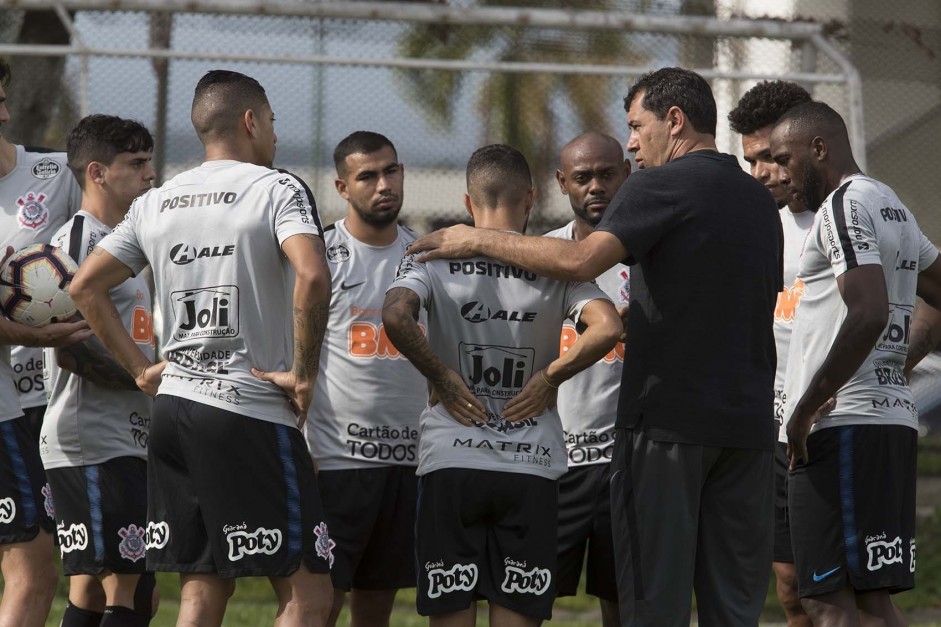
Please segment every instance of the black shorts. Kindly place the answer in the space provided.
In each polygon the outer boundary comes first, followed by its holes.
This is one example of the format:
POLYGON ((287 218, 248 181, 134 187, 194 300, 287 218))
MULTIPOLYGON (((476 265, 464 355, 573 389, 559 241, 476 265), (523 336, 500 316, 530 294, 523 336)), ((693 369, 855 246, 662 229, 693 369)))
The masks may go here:
POLYGON ((450 613, 467 609, 474 600, 483 598, 525 616, 541 619, 550 619, 555 593, 558 488, 557 481, 525 474, 456 468, 435 471, 420 477, 416 534, 418 582, 417 609, 424 616, 450 613))
POLYGON ((618 601, 611 520, 610 495, 610 463, 603 463, 571 468, 559 481, 557 596, 571 596, 576 594, 587 552, 586 578, 586 591, 590 594, 612 602, 618 601))
POLYGON ((41 529, 51 533, 55 530, 53 501, 41 461, 35 436, 26 416, 0 423, 0 544, 9 544, 29 541, 35 538, 41 529))
POLYGON ((848 584, 856 591, 886 590, 893 594, 914 587, 915 555, 915 501, 917 432, 910 427, 889 425, 848 425, 814 431, 807 440, 809 464, 797 466, 791 473, 789 487, 789 509, 800 597, 816 596, 840 590, 848 584))
POLYGON ((46 470, 55 503, 57 538, 61 554, 64 574, 68 576, 79 574, 99 574, 106 570, 117 573, 136 574, 145 572, 145 550, 144 539, 147 515, 147 472, 145 460, 133 457, 120 457, 95 465, 55 468, 46 470))
POLYGON ((223 577, 262 576, 288 576, 298 569, 302 561, 312 573, 327 573, 333 561, 333 542, 328 535, 310 455, 299 429, 252 418, 174 396, 158 395, 154 404, 148 454, 148 521, 146 534, 148 570, 193 573, 215 573, 223 577))
POLYGON ((398 466, 325 471, 319 473, 318 480, 325 516, 336 544, 334 551, 336 560, 330 574, 335 588, 348 591, 352 588, 371 590, 406 588, 415 586, 414 549, 415 515, 417 504, 417 479, 414 467, 398 466))
POLYGON ((40 442, 41 430, 47 405, 45 405, 22 409, 27 420, 35 442, 38 446, 40 442))
POLYGON ((788 460, 786 452, 787 445, 778 441, 775 446, 774 457, 774 535, 773 562, 794 563, 794 555, 792 545, 788 509, 788 460))

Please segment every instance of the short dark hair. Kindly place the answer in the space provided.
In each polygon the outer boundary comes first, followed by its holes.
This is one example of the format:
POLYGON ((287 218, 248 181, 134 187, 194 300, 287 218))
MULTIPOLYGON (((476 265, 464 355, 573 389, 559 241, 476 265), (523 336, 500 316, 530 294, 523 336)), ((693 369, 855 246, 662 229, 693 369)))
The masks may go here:
POLYGON ((830 139, 842 137, 848 140, 848 132, 845 122, 840 114, 824 102, 812 101, 794 106, 785 112, 776 122, 775 126, 787 123, 791 124, 790 132, 802 135, 820 135, 830 139))
POLYGON ((514 148, 503 144, 492 144, 478 149, 473 153, 468 162, 466 172, 467 191, 475 205, 488 208, 494 208, 502 203, 513 204, 520 202, 532 188, 532 178, 529 166, 521 152, 514 148))
POLYGON ((233 133, 238 119, 249 109, 256 111, 269 103, 264 88, 253 78, 235 71, 223 70, 213 70, 206 73, 200 80, 195 89, 191 112, 191 119, 198 136, 201 140, 226 137, 233 133))
POLYGON ((0 58, 0 86, 5 87, 9 84, 12 77, 12 71, 10 66, 8 62, 4 59, 0 58))
POLYGON ((774 124, 782 115, 794 106, 812 101, 811 95, 799 84, 787 81, 777 80, 760 82, 743 94, 737 105, 727 116, 733 131, 745 135, 753 133, 774 124))
POLYGON ((397 152, 394 145, 388 138, 381 134, 369 131, 355 131, 346 137, 338 143, 333 153, 333 157, 337 173, 341 177, 347 174, 345 158, 352 154, 368 154, 376 152, 387 146, 391 148, 397 159, 397 152))
POLYGON ((109 115, 95 114, 83 118, 70 132, 67 139, 67 154, 68 166, 75 176, 81 187, 85 188, 85 170, 90 162, 95 162, 110 165, 118 154, 127 152, 134 153, 154 150, 154 140, 147 128, 139 122, 109 115))
POLYGON ((689 120, 696 131, 715 136, 717 123, 717 112, 715 100, 710 87, 703 77, 693 71, 677 67, 668 67, 644 74, 633 84, 624 100, 624 111, 629 111, 631 104, 639 93, 643 92, 642 106, 656 115, 661 121, 671 107, 676 106, 680 108, 689 120))

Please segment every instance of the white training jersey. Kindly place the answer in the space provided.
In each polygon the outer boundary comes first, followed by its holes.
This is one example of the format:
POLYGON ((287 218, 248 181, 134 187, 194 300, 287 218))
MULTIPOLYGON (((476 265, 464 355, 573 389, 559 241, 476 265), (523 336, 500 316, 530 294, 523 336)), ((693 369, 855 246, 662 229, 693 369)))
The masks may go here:
POLYGON ((304 428, 310 450, 322 471, 394 465, 416 466, 418 461, 418 419, 427 402, 427 381, 390 342, 382 325, 382 308, 386 292, 408 245, 416 239, 416 233, 399 225, 396 240, 388 246, 369 246, 351 235, 342 219, 325 230, 324 236, 332 282, 331 305, 312 405, 304 428))
POLYGON ((323 235, 312 194, 302 180, 291 174, 237 161, 216 160, 182 173, 134 201, 126 218, 99 245, 137 273, 149 263, 154 274, 156 300, 162 315, 158 335, 168 362, 158 393, 177 396, 257 419, 296 427, 296 419, 286 395, 275 385, 253 377, 251 367, 266 371, 289 371, 293 363, 293 335, 292 312, 294 272, 281 247, 285 240, 297 234, 323 235))
MULTIPOLYGON (((602 360, 562 384, 558 393, 558 410, 564 431, 569 467, 611 462, 615 427, 625 345, 619 342, 602 360)), ((629 266, 618 263, 598 277, 595 282, 617 307, 628 306, 630 297, 629 266)), ((579 334, 571 320, 566 319, 563 325, 559 353, 564 353, 577 341, 579 334)), ((565 226, 547 233, 546 236, 574 240, 574 220, 565 226)))
POLYGON ((775 419, 779 425, 779 442, 787 443, 784 415, 785 396, 784 385, 790 341, 795 314, 804 293, 804 283, 798 276, 799 263, 805 240, 813 225, 816 213, 808 210, 795 214, 786 207, 779 210, 784 234, 783 265, 784 289, 778 295, 774 316, 773 327, 777 358, 774 387, 774 403, 775 419))
MULTIPOLYGON (((16 163, 13 169, 0 179, 0 251, 4 251, 8 245, 17 250, 37 243, 49 243, 54 233, 81 208, 82 193, 77 181, 68 168, 65 153, 15 145, 16 163)), ((23 415, 19 408, 39 407, 46 404, 46 393, 43 380, 43 350, 36 347, 2 347, 0 351, 0 421, 23 415), (14 385, 19 397, 12 405, 8 400, 10 384, 14 385), (1 355, 11 351, 9 360, 1 355)))
POLYGON ((459 374, 482 403, 490 419, 485 426, 466 427, 455 421, 440 404, 425 408, 420 418, 419 476, 442 468, 466 468, 529 474, 555 479, 567 470, 566 453, 560 418, 555 408, 539 416, 511 423, 502 417, 503 405, 520 392, 529 379, 558 357, 558 343, 562 322, 567 317, 577 320, 587 301, 607 298, 593 283, 563 283, 482 256, 464 260, 436 260, 426 263, 416 263, 414 254, 404 257, 391 288, 408 288, 417 294, 428 313, 427 337, 432 350, 447 366, 459 374))
POLYGON ((917 273, 935 261, 939 252, 922 233, 913 216, 888 186, 860 173, 846 178, 819 208, 800 261, 799 277, 804 283, 804 294, 796 314, 789 355, 785 386, 787 420, 827 356, 847 312, 835 278, 861 265, 882 265, 889 303, 889 322, 860 368, 837 393, 835 408, 816 423, 815 429, 851 424, 905 425, 917 429, 917 413, 903 371, 908 349, 910 327, 915 305, 917 273))
MULTIPOLYGON (((50 396, 41 431, 40 455, 46 469, 99 464, 114 458, 128 456, 146 459, 152 400, 142 391, 120 390, 102 387, 73 373, 58 367, 54 349, 48 348, 44 351, 50 396)), ((124 325, 140 349, 151 360, 154 355, 154 343, 150 289, 146 281, 139 276, 130 278, 110 290, 110 294, 124 325)), ((108 233, 112 230, 89 213, 81 211, 53 235, 52 244, 63 249, 79 264, 108 233)))

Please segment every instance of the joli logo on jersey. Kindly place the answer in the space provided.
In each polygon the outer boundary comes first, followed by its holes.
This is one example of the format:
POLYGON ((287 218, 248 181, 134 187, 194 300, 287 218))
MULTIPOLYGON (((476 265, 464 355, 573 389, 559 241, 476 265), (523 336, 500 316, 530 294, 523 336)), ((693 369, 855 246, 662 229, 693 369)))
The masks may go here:
POLYGON ((429 585, 427 594, 429 598, 437 598, 443 594, 458 591, 472 591, 476 585, 478 576, 478 570, 476 564, 455 564, 451 569, 435 568, 429 569, 427 574, 429 585))
POLYGON ((238 287, 231 285, 222 285, 189 289, 170 293, 174 305, 174 313, 177 327, 173 337, 177 340, 205 337, 235 337, 239 335, 239 296, 238 287))
POLYGON ((246 555, 262 554, 273 555, 280 549, 282 538, 281 530, 275 529, 269 530, 259 526, 254 532, 238 531, 232 531, 226 535, 229 546, 228 558, 232 561, 238 561, 246 555))
POLYGON ((475 394, 496 398, 507 398, 523 387, 532 375, 535 352, 532 348, 517 348, 461 343, 459 347, 461 375, 471 386, 475 394))
POLYGON ((66 529, 61 522, 57 529, 57 535, 61 553, 67 553, 78 550, 79 551, 86 549, 88 542, 88 533, 85 524, 72 524, 66 529))
POLYGON ((516 562, 507 558, 505 562, 505 578, 501 586, 502 590, 507 593, 518 593, 542 595, 549 589, 551 582, 551 572, 547 569, 542 569, 535 567, 530 570, 525 570, 526 562, 516 562))
POLYGON ((885 533, 878 536, 866 536, 866 546, 869 557, 867 567, 869 571, 873 571, 881 569, 885 565, 903 562, 902 549, 902 539, 897 537, 889 543, 882 539, 886 537, 885 533))

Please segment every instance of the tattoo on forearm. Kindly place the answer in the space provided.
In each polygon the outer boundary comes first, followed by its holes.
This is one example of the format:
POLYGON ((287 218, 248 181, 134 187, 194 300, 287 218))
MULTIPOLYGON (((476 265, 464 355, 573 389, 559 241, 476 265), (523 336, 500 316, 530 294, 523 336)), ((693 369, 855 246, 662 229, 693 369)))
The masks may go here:
POLYGON ((317 302, 308 310, 296 307, 293 308, 293 316, 296 336, 294 362, 293 368, 296 375, 303 378, 308 378, 318 372, 321 349, 329 313, 329 303, 317 302), (306 337, 306 341, 299 339, 306 337))
POLYGON ((70 371, 91 382, 102 387, 112 389, 137 391, 139 389, 134 378, 112 355, 95 335, 82 342, 66 347, 57 349, 58 363, 64 369, 70 371))
POLYGON ((910 340, 906 364, 910 367, 917 363, 929 353, 934 347, 936 342, 932 337, 932 326, 926 322, 916 319, 912 324, 910 332, 910 340))
POLYGON ((420 299, 416 293, 406 288, 394 288, 387 293, 383 308, 383 318, 395 321, 384 328, 392 344, 431 382, 437 386, 446 386, 448 368, 432 350, 417 322, 420 308, 420 299))

